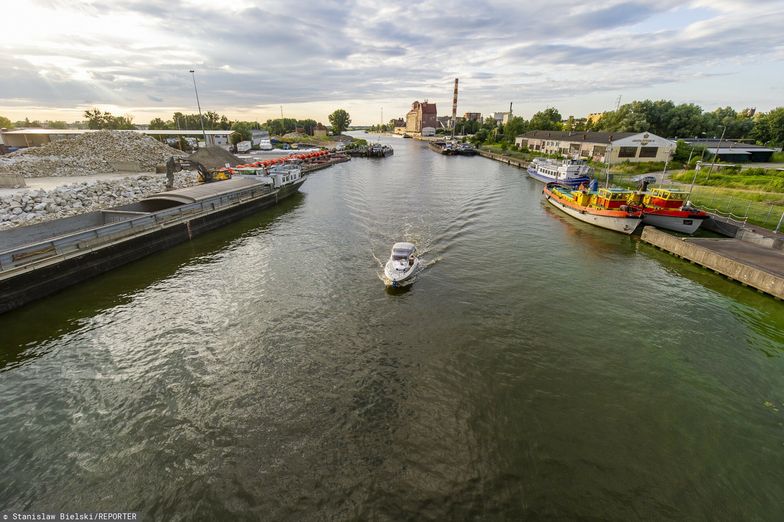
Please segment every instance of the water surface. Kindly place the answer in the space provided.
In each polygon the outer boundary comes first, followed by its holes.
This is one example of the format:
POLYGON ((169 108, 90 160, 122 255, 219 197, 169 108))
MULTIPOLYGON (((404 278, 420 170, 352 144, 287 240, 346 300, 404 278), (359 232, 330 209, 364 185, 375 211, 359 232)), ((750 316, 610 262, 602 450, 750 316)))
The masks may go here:
POLYGON ((385 138, 396 150, 390 159, 357 159, 311 175, 299 195, 272 209, 0 317, 0 506, 18 510, 132 510, 152 519, 481 519, 550 518, 780 520, 784 515, 784 315, 781 303, 642 244, 639 240, 579 223, 542 202, 540 185, 519 169, 481 158, 442 157, 413 140, 385 138), (387 292, 378 277, 393 242, 415 241, 427 266, 410 288, 387 292))

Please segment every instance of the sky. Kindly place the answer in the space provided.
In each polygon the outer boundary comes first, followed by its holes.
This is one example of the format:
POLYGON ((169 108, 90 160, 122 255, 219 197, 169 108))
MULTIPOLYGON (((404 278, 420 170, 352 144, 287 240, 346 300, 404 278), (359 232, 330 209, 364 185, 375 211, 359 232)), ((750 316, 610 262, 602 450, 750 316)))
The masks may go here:
POLYGON ((81 121, 84 110, 95 107, 119 115, 133 115, 135 123, 147 123, 153 116, 168 119, 175 110, 195 114, 194 75, 203 110, 212 110, 234 119, 263 121, 277 117, 312 118, 327 124, 327 115, 339 107, 348 110, 355 125, 373 124, 404 116, 414 100, 437 102, 439 115, 450 115, 454 77, 461 81, 457 113, 506 111, 512 102, 514 113, 526 117, 553 105, 562 115, 580 117, 637 99, 670 99, 678 103, 695 103, 710 111, 722 105, 766 111, 784 104, 784 0, 592 0, 464 1, 288 0, 284 2, 172 0, 19 0, 4 3, 0 24, 0 115, 20 119, 81 121))

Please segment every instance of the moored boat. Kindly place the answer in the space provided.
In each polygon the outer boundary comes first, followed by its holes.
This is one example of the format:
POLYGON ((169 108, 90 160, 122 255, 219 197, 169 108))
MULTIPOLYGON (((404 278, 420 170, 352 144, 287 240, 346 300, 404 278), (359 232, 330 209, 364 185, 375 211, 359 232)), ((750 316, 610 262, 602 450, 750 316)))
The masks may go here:
POLYGON ((642 220, 642 211, 627 205, 627 199, 633 192, 628 190, 615 188, 601 188, 594 192, 583 190, 574 190, 570 187, 554 183, 547 183, 543 191, 545 197, 552 205, 573 217, 581 221, 611 230, 627 234, 632 234, 642 220))
POLYGON ((546 183, 555 182, 570 187, 575 188, 582 184, 589 184, 593 172, 593 168, 586 164, 585 160, 577 159, 569 159, 558 162, 550 159, 534 158, 527 168, 529 176, 539 181, 546 183))
POLYGON ((469 143, 460 143, 457 148, 458 154, 468 156, 473 156, 479 153, 474 146, 469 143))
POLYGON ((384 281, 386 286, 397 287, 410 280, 420 266, 420 262, 416 254, 416 247, 412 243, 406 242, 398 242, 393 245, 390 257, 384 268, 384 281))
POLYGON ((290 164, 272 168, 267 171, 244 172, 229 179, 151 195, 135 203, 27 226, 0 231, 0 313, 16 308, 112 269, 182 242, 271 206, 296 193, 305 180, 299 165, 290 164))
POLYGON ((688 234, 693 234, 708 216, 707 212, 691 207, 687 200, 688 192, 665 188, 653 188, 645 192, 638 193, 628 201, 639 207, 643 213, 642 223, 644 224, 688 234))

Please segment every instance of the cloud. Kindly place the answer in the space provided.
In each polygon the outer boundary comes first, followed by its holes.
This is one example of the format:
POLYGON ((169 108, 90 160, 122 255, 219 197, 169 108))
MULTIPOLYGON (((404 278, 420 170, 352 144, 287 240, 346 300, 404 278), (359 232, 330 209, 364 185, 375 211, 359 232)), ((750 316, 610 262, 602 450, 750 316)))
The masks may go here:
POLYGON ((20 4, 18 17, 0 19, 0 29, 6 36, 0 46, 0 107, 23 105, 58 108, 94 104, 142 108, 147 112, 193 106, 192 81, 188 70, 195 69, 203 106, 217 111, 274 109, 280 105, 367 100, 375 115, 377 102, 403 111, 415 98, 451 100, 451 80, 460 76, 462 103, 486 110, 516 100, 557 105, 560 101, 594 93, 668 86, 688 99, 700 99, 699 92, 683 92, 676 87, 691 79, 742 71, 750 61, 782 60, 784 50, 779 23, 784 16, 782 2, 729 0, 683 2, 676 0, 661 0, 654 4, 635 1, 607 0, 575 5, 571 0, 536 2, 458 0, 447 4, 434 0, 413 3, 366 0, 311 2, 300 0, 259 4, 241 0, 222 5, 188 0, 45 1, 35 0, 20 4))

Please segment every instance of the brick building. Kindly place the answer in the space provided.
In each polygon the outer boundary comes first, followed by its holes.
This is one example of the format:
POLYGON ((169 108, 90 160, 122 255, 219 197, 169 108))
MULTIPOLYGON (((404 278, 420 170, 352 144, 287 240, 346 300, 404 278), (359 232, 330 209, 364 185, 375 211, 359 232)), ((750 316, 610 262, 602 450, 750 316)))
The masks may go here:
POLYGON ((412 109, 406 114, 406 132, 411 133, 421 133, 423 128, 437 128, 437 118, 436 103, 422 102, 415 101, 412 105, 412 109))

